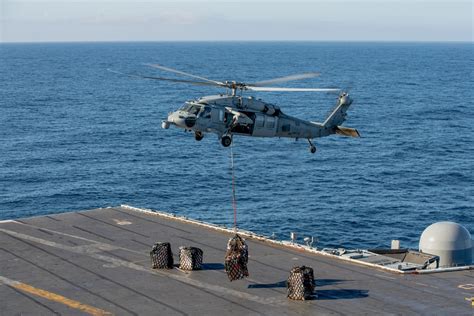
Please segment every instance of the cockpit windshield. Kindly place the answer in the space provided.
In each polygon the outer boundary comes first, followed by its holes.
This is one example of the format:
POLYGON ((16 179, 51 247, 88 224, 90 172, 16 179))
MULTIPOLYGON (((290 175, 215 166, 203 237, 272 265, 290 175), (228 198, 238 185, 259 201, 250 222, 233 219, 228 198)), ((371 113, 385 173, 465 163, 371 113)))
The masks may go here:
POLYGON ((179 109, 182 111, 187 112, 190 114, 192 114, 197 115, 201 109, 203 107, 200 105, 188 103, 186 103, 179 109))

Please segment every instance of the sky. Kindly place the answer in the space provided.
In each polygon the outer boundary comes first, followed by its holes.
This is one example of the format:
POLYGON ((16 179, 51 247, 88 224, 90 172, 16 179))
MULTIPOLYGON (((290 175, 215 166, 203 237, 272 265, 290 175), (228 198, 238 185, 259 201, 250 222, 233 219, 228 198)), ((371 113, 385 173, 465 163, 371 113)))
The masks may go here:
POLYGON ((472 0, 326 0, 283 1, 255 0, 230 1, 226 0, 165 1, 103 0, 56 1, 42 0, 0 0, 0 42, 52 42, 97 41, 183 41, 262 40, 353 41, 473 41, 473 18, 474 12, 472 0))

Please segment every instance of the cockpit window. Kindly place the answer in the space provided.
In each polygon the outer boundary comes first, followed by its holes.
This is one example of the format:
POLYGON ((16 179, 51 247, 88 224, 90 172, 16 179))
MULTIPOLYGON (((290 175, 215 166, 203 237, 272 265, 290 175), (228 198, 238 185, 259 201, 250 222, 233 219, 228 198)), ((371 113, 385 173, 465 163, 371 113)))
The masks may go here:
POLYGON ((204 107, 201 111, 199 115, 201 117, 206 118, 210 118, 211 116, 211 107, 207 106, 204 106, 204 107))
POLYGON ((179 109, 182 111, 190 113, 188 114, 192 114, 196 115, 198 114, 202 107, 203 106, 199 105, 186 103, 179 109))
POLYGON ((179 109, 179 110, 187 112, 192 106, 192 104, 186 103, 179 109))

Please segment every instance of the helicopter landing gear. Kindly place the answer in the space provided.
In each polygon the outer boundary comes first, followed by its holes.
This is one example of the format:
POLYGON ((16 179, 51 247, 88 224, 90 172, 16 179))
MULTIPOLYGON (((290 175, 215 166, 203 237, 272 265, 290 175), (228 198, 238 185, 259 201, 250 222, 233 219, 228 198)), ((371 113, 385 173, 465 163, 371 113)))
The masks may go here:
POLYGON ((315 152, 316 154, 316 150, 317 150, 315 145, 312 143, 310 139, 308 139, 308 141, 310 145, 310 152, 314 154, 315 152))
POLYGON ((232 138, 228 135, 224 135, 224 137, 223 135, 221 139, 221 143, 224 147, 228 147, 230 146, 232 142, 232 138))
POLYGON ((197 141, 201 141, 203 139, 204 135, 201 133, 203 132, 195 131, 195 140, 197 141))

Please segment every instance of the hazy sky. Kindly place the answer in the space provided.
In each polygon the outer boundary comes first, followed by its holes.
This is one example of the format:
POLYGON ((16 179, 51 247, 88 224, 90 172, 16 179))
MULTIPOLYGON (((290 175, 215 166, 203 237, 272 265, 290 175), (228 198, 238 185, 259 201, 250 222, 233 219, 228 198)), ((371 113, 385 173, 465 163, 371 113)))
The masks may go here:
POLYGON ((419 0, 377 1, 373 0, 279 1, 260 0, 222 1, 188 1, 178 0, 172 1, 94 0, 65 1, 27 0, 0 0, 0 42, 78 41, 118 41, 203 40, 316 40, 371 41, 375 40, 396 41, 473 41, 473 18, 474 12, 472 0, 440 0, 436 1, 419 0))

